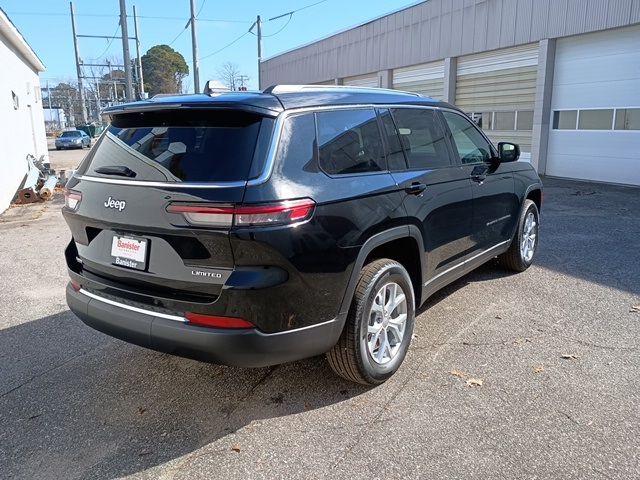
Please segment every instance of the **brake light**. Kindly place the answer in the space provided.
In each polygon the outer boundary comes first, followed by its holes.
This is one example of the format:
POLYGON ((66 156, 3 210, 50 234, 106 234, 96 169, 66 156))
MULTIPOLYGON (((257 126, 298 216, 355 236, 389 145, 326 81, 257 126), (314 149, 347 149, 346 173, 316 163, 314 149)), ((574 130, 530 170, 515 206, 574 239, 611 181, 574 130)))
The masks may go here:
POLYGON ((72 210, 76 210, 78 206, 82 199, 82 193, 77 191, 71 190, 65 190, 64 194, 65 198, 65 206, 72 210))
POLYGON ((255 325, 248 321, 243 319, 231 317, 214 316, 188 312, 184 315, 190 324, 198 326, 214 328, 233 329, 244 329, 255 328, 255 325))
POLYGON ((74 291, 76 291, 76 292, 80 291, 81 287, 80 283, 74 280, 72 280, 71 279, 70 284, 74 291))
POLYGON ((278 225, 296 223, 310 218, 316 203, 310 199, 301 199, 265 205, 215 206, 204 204, 186 204, 172 203, 167 208, 167 212, 171 213, 182 214, 189 224, 201 226, 225 227, 238 226, 253 226, 278 225))

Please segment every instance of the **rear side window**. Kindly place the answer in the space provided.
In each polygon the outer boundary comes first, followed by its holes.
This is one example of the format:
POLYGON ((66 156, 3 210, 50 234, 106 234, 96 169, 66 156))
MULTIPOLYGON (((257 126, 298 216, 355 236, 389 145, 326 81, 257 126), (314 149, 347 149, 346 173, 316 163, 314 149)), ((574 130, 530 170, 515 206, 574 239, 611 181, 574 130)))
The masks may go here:
POLYGON ((329 175, 354 174, 385 171, 384 152, 380 135, 376 114, 373 109, 355 109, 323 112, 316 112, 318 136, 319 160, 321 168, 329 175))
POLYGON ((400 140, 406 154, 409 169, 429 169, 447 167, 451 164, 443 130, 438 122, 434 110, 428 109, 406 108, 391 109, 399 135, 400 140))
MULTIPOLYGON (((218 182, 243 181, 249 179, 251 166, 256 154, 264 158, 266 150, 258 139, 263 136, 270 137, 273 121, 251 113, 227 110, 209 111, 183 110, 179 111, 135 113, 115 115, 105 134, 83 166, 87 175, 141 181, 182 182, 218 182)), ((265 159, 259 158, 256 163, 262 165, 265 159)))

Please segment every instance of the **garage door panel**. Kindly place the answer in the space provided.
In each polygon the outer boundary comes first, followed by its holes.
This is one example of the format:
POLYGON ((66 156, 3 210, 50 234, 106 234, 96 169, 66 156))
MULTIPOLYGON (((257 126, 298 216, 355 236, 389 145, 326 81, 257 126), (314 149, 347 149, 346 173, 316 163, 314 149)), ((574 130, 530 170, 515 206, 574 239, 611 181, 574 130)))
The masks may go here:
MULTIPOLYGON (((619 29, 559 39, 556 45, 551 111, 572 110, 582 112, 593 108, 620 109, 640 106, 640 25, 619 29)), ((546 175, 634 185, 640 185, 640 130, 565 130, 552 128, 549 134, 546 175)))
POLYGON ((442 99, 444 96, 444 63, 439 61, 394 70, 393 75, 393 88, 406 91, 422 94, 437 99, 442 99))

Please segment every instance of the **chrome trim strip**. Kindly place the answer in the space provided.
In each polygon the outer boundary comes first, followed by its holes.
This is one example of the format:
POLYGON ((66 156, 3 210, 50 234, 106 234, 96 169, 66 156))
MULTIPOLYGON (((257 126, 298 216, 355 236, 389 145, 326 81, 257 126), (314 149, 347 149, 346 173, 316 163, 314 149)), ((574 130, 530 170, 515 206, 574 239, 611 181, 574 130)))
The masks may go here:
POLYGON ((185 318, 179 316, 160 313, 147 310, 120 303, 109 299, 104 298, 89 292, 81 288, 78 292, 88 297, 103 303, 107 304, 128 310, 135 312, 169 320, 176 321, 183 323, 187 323, 185 318))
POLYGON ((125 185, 155 187, 186 188, 221 188, 244 187, 247 182, 243 181, 230 182, 208 183, 202 182, 198 183, 194 182, 190 183, 184 182, 167 182, 126 180, 96 177, 84 175, 74 175, 75 179, 99 183, 125 185))
POLYGON ((271 333, 267 333, 259 332, 261 336, 275 336, 293 333, 310 329, 330 324, 336 322, 338 318, 335 318, 330 320, 316 324, 311 325, 294 329, 271 333))
POLYGON ((510 242, 506 240, 495 245, 486 250, 483 251, 466 260, 465 260, 460 263, 453 266, 442 272, 441 272, 422 285, 425 287, 432 283, 439 278, 444 275, 458 268, 463 266, 468 263, 469 263, 477 258, 482 256, 510 242))
MULTIPOLYGON (((155 312, 124 304, 96 295, 81 288, 79 293, 103 303, 139 313, 188 324, 189 322, 183 317, 155 312)), ((338 320, 334 318, 334 319, 316 324, 284 331, 272 333, 263 333, 258 330, 258 334, 268 337, 282 335, 310 329, 330 324, 338 320)))

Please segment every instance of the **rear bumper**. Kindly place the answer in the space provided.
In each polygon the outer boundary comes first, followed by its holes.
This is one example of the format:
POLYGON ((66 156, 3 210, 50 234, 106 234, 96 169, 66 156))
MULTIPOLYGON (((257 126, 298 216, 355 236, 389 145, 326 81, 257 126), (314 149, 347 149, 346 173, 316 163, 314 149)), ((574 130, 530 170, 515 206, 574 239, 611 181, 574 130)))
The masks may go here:
POLYGON ((226 365, 244 367, 260 367, 284 363, 310 357, 324 353, 336 344, 341 333, 345 318, 337 318, 329 321, 303 328, 267 334, 256 329, 240 330, 214 329, 189 325, 180 316, 158 313, 104 299, 83 290, 76 291, 68 284, 66 291, 66 296, 69 307, 85 324, 97 330, 122 340, 155 350, 198 360, 226 365))

